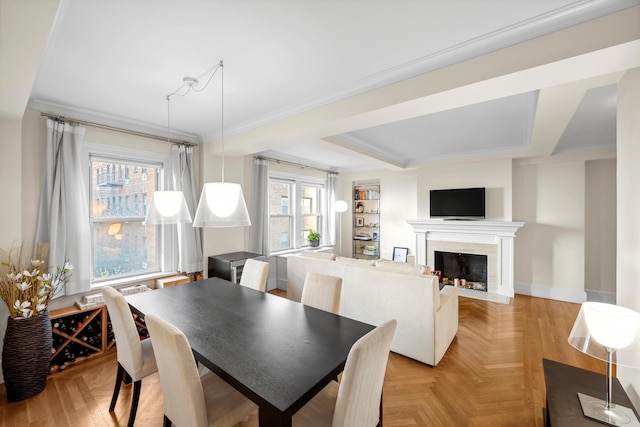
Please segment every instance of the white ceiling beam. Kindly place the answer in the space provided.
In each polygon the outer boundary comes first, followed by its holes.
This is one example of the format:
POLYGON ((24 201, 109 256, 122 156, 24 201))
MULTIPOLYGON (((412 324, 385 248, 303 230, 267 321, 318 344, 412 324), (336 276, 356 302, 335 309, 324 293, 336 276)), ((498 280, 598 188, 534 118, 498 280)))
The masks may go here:
POLYGON ((375 126, 495 99, 591 78, 640 66, 640 6, 615 13, 535 39, 356 96, 248 131, 227 138, 231 155, 244 155, 288 145, 298 140, 321 139, 375 126))
POLYGON ((59 0, 0 0, 0 118, 15 120, 22 118, 38 71, 42 55, 46 46, 59 4, 59 0))
POLYGON ((548 156, 552 154, 562 135, 580 104, 585 94, 589 89, 617 83, 625 73, 621 72, 610 74, 559 86, 552 87, 540 90, 537 104, 528 156, 548 156))

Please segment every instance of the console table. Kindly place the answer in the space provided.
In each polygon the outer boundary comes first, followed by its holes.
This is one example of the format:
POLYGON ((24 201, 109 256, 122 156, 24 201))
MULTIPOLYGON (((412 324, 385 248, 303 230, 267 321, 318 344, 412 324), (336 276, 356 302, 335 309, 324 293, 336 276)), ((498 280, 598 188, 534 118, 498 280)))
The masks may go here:
MULTIPOLYGON (((577 395, 578 391, 601 399, 605 399, 606 383, 605 375, 582 369, 546 359, 542 359, 545 378, 546 392, 545 426, 553 427, 569 426, 573 427, 584 426, 603 426, 603 424, 591 419, 584 417, 577 395)), ((613 379, 612 399, 613 403, 620 404, 633 409, 638 417, 637 412, 617 378, 613 379)))

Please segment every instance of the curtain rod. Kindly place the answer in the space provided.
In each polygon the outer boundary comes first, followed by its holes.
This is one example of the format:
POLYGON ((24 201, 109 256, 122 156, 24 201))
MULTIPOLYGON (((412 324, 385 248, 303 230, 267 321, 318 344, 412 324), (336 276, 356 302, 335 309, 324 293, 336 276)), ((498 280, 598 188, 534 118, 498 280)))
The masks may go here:
POLYGON ((41 112, 41 116, 47 117, 56 120, 67 121, 93 127, 114 131, 121 133, 164 141, 166 142, 188 146, 197 146, 197 144, 182 140, 177 140, 168 138, 164 138, 157 135, 111 126, 72 118, 70 118, 55 114, 41 112))
POLYGON ((261 159, 273 162, 285 164, 302 168, 314 169, 322 172, 339 174, 339 172, 331 170, 324 169, 299 163, 273 158, 262 156, 255 156, 254 159, 261 159))

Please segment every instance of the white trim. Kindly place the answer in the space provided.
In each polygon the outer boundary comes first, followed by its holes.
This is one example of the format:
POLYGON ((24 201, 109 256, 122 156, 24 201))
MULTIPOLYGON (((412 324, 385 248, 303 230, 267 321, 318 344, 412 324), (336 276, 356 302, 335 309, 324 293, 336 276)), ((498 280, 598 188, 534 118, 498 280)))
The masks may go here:
POLYGON ((617 304, 617 292, 611 292, 596 290, 591 290, 587 289, 585 291, 587 295, 587 301, 591 301, 602 302, 612 304, 617 304))
MULTIPOLYGON (((82 146, 82 156, 84 181, 87 185, 87 194, 90 216, 88 220, 93 234, 93 224, 102 220, 93 221, 91 217, 92 201, 92 194, 90 173, 92 160, 101 161, 110 161, 137 164, 143 166, 147 165, 158 170, 157 179, 157 190, 165 189, 166 181, 165 167, 168 163, 170 154, 88 142, 85 141, 82 146)), ((149 275, 161 276, 165 274, 167 266, 172 265, 171 260, 177 259, 177 246, 173 238, 174 234, 167 230, 168 226, 159 226, 157 270, 147 273, 129 276, 113 280, 114 283, 121 284, 143 280, 149 275)), ((111 280, 97 280, 93 278, 93 253, 91 259, 91 276, 90 281, 92 289, 99 287, 112 282, 111 280)))
POLYGON ((561 301, 580 304, 587 301, 587 293, 584 291, 574 290, 549 286, 520 283, 516 282, 514 285, 515 291, 518 294, 561 301))

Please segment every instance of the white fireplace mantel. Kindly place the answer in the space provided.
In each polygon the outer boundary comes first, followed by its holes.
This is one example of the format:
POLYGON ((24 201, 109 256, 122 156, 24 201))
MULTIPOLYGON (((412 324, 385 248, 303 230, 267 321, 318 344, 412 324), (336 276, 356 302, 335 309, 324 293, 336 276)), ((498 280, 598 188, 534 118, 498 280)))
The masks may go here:
MULTIPOLYGON (((467 243, 487 244, 496 245, 498 249, 497 284, 489 288, 487 294, 488 299, 496 299, 502 302, 509 302, 514 296, 514 241, 517 230, 523 226, 525 222, 474 220, 470 221, 458 220, 443 220, 417 219, 406 221, 411 225, 416 236, 416 263, 427 264, 428 240, 467 243)), ((472 292, 469 296, 477 295, 472 292)))

